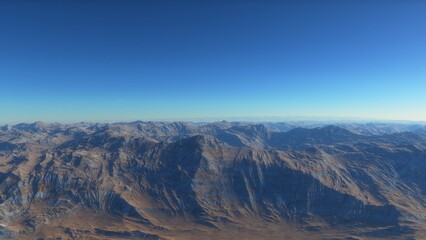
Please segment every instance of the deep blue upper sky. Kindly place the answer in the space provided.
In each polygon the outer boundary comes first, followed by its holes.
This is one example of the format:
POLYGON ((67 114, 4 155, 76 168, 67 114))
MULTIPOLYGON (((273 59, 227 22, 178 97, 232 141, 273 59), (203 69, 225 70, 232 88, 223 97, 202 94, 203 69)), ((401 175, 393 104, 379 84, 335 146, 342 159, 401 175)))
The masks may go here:
POLYGON ((397 1, 370 0, 278 1, 187 0, 173 1, 152 0, 148 1, 126 0, 117 1, 99 0, 48 1, 42 0, 21 1, 3 0, 0 5, 0 123, 41 121, 117 121, 163 119, 198 119, 252 117, 304 117, 426 120, 426 1, 403 0, 397 1))

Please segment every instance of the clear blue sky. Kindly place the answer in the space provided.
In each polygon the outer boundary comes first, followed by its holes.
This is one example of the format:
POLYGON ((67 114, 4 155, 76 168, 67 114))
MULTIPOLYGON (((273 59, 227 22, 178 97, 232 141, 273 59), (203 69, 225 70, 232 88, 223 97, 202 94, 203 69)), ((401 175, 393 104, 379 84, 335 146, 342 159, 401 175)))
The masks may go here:
POLYGON ((1 0, 0 6, 0 123, 41 121, 105 121, 197 119, 247 117, 303 117, 426 120, 426 1, 416 0, 385 1, 381 0, 289 1, 175 0, 171 1, 155 0, 146 1, 128 0, 113 1, 105 0, 33 0, 29 1, 1 0))

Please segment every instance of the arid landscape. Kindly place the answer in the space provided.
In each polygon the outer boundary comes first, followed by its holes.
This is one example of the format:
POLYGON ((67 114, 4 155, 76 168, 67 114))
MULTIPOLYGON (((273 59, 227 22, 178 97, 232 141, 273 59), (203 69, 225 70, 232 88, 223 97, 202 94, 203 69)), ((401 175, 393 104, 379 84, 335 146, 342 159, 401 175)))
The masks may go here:
POLYGON ((155 0, 73 0, 0 0, 0 240, 93 240, 143 239, 160 240, 371 240, 426 240, 426 1, 299 0, 295 1, 227 0, 155 0))
POLYGON ((49 124, 38 122, 31 124, 4 125, 0 131, 0 238, 5 239, 421 239, 426 233, 426 138, 424 125, 364 123, 343 124, 303 123, 252 123, 223 121, 211 123, 171 122, 136 122, 105 124, 80 123, 76 124, 49 124))

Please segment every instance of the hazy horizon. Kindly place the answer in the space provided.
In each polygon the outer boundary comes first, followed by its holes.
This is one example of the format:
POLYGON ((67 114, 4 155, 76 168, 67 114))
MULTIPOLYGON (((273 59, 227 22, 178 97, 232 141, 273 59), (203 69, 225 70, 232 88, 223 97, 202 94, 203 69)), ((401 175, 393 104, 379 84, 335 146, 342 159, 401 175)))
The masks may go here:
POLYGON ((426 44, 426 2, 420 1, 296 1, 153 1, 4 1, 0 2, 0 84, 2 91, 0 95, 0 123, 41 122, 109 122, 143 120, 169 120, 269 118, 292 119, 360 119, 370 121, 426 121, 426 44))
POLYGON ((63 124, 94 123, 109 124, 119 123, 142 122, 162 122, 166 123, 171 122, 206 123, 215 123, 224 121, 227 122, 256 123, 302 123, 335 124, 367 124, 371 123, 380 124, 384 124, 421 125, 426 125, 426 121, 405 120, 391 119, 380 119, 346 118, 338 118, 294 117, 251 117, 217 118, 211 117, 213 118, 195 118, 161 119, 141 119, 119 120, 99 120, 67 121, 44 121, 40 120, 30 121, 4 122, 0 122, 0 126, 9 125, 41 123, 52 124, 63 124))

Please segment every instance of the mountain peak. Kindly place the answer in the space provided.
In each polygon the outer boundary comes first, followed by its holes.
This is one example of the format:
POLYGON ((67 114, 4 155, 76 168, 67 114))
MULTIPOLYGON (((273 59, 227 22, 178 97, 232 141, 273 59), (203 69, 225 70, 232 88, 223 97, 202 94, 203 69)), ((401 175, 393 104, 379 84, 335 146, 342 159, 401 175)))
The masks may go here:
POLYGON ((29 124, 27 123, 23 123, 19 124, 13 126, 13 129, 15 129, 23 131, 29 131, 34 132, 41 131, 45 131, 49 125, 43 122, 39 121, 29 124))
POLYGON ((330 125, 323 127, 319 128, 319 131, 323 133, 326 133, 336 135, 356 135, 356 134, 342 127, 341 127, 334 125, 330 125))

